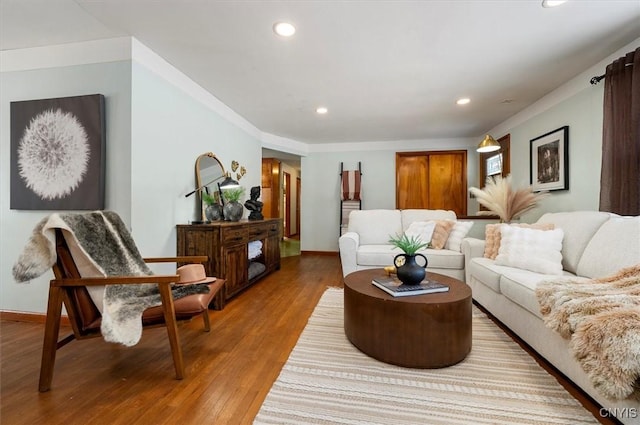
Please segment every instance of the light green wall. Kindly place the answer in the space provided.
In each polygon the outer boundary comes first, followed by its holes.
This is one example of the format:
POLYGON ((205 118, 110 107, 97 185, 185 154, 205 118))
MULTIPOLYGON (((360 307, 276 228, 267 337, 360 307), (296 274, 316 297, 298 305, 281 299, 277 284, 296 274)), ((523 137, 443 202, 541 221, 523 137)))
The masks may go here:
MULTIPOLYGON (((362 187, 361 196, 363 209, 395 209, 395 189, 396 185, 395 170, 395 153, 402 151, 417 151, 442 150, 442 146, 431 141, 417 141, 408 147, 404 144, 395 148, 391 142, 384 148, 376 150, 372 149, 370 144, 363 143, 361 150, 338 152, 314 152, 301 159, 302 174, 301 247, 302 251, 338 251, 340 207, 340 163, 344 162, 344 170, 356 170, 360 160, 362 167, 362 187)), ((477 179, 477 169, 474 165, 477 161, 477 155, 474 149, 469 149, 467 139, 450 139, 448 149, 468 149, 468 184, 474 185, 477 179)))
MULTIPOLYGON (((51 211, 9 211, 9 144, 9 106, 11 101, 101 93, 105 95, 107 132, 106 208, 118 212, 131 229, 139 249, 144 256, 174 256, 176 247, 175 224, 186 223, 195 218, 195 199, 183 197, 195 186, 194 169, 196 156, 209 151, 214 152, 228 169, 233 159, 246 167, 247 173, 239 182, 246 188, 260 184, 261 168, 261 142, 188 94, 134 61, 108 63, 2 73, 0 92, 1 143, 0 148, 0 248, 0 310, 45 313, 51 271, 27 285, 14 283, 11 268, 36 223, 51 211)), ((175 265, 153 266, 156 272, 174 271, 175 265)))
POLYGON ((516 187, 526 186, 530 184, 530 140, 566 125, 569 126, 569 191, 554 191, 535 209, 523 215, 521 222, 532 222, 538 219, 544 212, 587 210, 597 210, 599 201, 603 107, 603 84, 596 86, 590 86, 567 99, 510 130, 511 138, 511 166, 513 181, 516 187))
POLYGON ((194 169, 196 158, 206 152, 213 152, 221 161, 226 170, 230 171, 231 160, 236 160, 248 170, 239 183, 247 189, 242 201, 248 199, 249 187, 260 185, 261 171, 261 143, 174 85, 170 84, 147 68, 135 62, 132 68, 132 180, 132 219, 133 233, 139 248, 146 256, 175 256, 176 244, 175 224, 185 224, 198 218, 193 196, 185 199, 185 195, 195 188, 194 169))
POLYGON ((48 293, 48 282, 54 275, 50 272, 28 284, 15 284, 11 271, 13 265, 37 222, 51 211, 32 211, 10 210, 10 101, 42 99, 93 94, 104 94, 106 102, 106 208, 120 212, 126 224, 131 221, 131 61, 109 63, 11 72, 2 72, 0 80, 0 269, 0 309, 6 311, 45 312, 48 293))

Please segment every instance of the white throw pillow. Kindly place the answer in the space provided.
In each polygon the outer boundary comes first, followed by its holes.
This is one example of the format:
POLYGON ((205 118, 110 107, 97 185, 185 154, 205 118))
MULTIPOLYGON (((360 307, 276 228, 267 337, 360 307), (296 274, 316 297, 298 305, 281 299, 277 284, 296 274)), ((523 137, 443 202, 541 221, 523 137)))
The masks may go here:
POLYGON ((564 235, 562 229, 542 230, 516 227, 504 224, 500 225, 501 241, 499 251, 494 264, 509 266, 550 275, 562 275, 562 242, 564 235))
POLYGON ((445 249, 451 250, 455 251, 460 252, 462 239, 467 235, 473 225, 473 221, 456 221, 454 226, 451 231, 445 245, 445 249))
POLYGON ((405 232, 405 233, 409 238, 413 237, 417 237, 423 242, 427 243, 431 241, 432 237, 435 227, 436 223, 433 221, 417 221, 411 223, 405 232))

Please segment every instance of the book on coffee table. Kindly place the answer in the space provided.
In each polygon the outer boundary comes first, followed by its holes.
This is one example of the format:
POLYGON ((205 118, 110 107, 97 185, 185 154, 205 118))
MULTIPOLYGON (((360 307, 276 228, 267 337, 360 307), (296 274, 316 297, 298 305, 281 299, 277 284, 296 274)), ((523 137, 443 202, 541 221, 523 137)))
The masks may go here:
POLYGON ((372 284, 395 297, 428 294, 432 293, 445 292, 449 290, 448 286, 438 282, 426 279, 422 281, 419 285, 403 285, 401 281, 396 277, 377 277, 372 280, 372 284))

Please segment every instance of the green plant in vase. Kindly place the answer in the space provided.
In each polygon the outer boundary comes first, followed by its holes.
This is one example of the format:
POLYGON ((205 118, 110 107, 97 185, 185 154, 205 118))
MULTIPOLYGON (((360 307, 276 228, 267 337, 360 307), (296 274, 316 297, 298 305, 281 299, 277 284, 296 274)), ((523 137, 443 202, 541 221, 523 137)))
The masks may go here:
POLYGON ((214 221, 222 219, 222 207, 219 201, 218 193, 216 192, 212 195, 206 192, 202 192, 202 200, 207 206, 205 209, 205 215, 208 221, 214 221))
POLYGON ((239 221, 243 214, 244 207, 239 201, 244 193, 244 187, 237 187, 235 188, 222 189, 222 194, 224 201, 225 199, 225 204, 223 208, 224 219, 228 221, 239 221))
POLYGON ((244 187, 235 187, 237 188, 222 189, 222 195, 225 201, 228 202, 239 202, 240 199, 244 193, 244 187))
POLYGON ((429 246, 431 244, 428 242, 423 242, 421 238, 416 236, 408 236, 404 232, 403 234, 394 236, 389 239, 389 242, 396 247, 400 248, 405 254, 410 255, 414 255, 421 249, 429 246))
POLYGON ((401 249, 404 253, 395 256, 393 262, 397 270, 398 279, 405 285, 418 285, 422 282, 426 275, 427 258, 423 254, 419 254, 418 251, 423 248, 428 247, 430 243, 421 241, 423 240, 416 236, 409 237, 404 233, 400 235, 393 236, 388 240, 392 245, 401 249), (422 257, 424 261, 424 266, 419 265, 416 261, 416 257, 422 257))

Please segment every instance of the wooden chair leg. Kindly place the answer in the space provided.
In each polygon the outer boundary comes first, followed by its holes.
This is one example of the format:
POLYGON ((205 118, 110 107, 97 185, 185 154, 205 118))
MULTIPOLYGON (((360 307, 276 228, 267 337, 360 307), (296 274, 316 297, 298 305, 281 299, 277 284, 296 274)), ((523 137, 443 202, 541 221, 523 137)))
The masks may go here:
POLYGON ((205 309, 202 314, 203 318, 204 326, 204 331, 206 332, 210 332, 210 320, 209 313, 208 309, 205 309))
POLYGON ((173 358, 176 374, 176 379, 183 379, 184 375, 184 361, 178 335, 177 324, 175 316, 175 308, 169 284, 167 283, 159 283, 159 290, 162 300, 165 321, 173 358))
POLYGON ((60 287, 50 286, 49 293, 45 330, 39 382, 39 392, 45 392, 49 390, 52 382, 55 361, 59 334, 64 293, 60 287))

